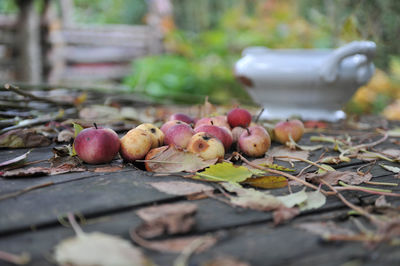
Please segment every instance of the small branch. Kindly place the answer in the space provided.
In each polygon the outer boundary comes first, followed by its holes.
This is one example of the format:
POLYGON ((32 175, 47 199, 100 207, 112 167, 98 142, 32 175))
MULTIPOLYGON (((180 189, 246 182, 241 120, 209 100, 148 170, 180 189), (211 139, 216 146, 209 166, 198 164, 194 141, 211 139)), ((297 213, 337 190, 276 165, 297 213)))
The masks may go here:
MULTIPOLYGON (((297 177, 281 171, 264 167, 260 166, 249 161, 239 153, 235 152, 235 154, 237 154, 242 161, 251 166, 258 169, 268 172, 276 174, 281 175, 291 180, 297 181, 298 182, 306 186, 315 190, 318 190, 319 188, 312 184, 297 177)), ((332 195, 332 193, 327 192, 321 189, 321 193, 325 194, 326 195, 332 195)))
POLYGON ((64 102, 63 103, 61 102, 55 101, 51 99, 44 97, 37 96, 33 94, 20 89, 19 87, 14 86, 10 84, 5 84, 4 87, 6 90, 11 91, 18 94, 29 98, 33 100, 44 102, 57 105, 58 106, 73 106, 73 104, 72 103, 64 102))
POLYGON ((381 221, 377 219, 377 218, 366 211, 362 208, 357 206, 350 202, 341 194, 339 192, 336 187, 334 187, 323 179, 319 179, 319 181, 328 187, 334 192, 336 193, 335 195, 347 206, 358 213, 359 214, 364 216, 370 220, 370 221, 376 225, 383 225, 381 221))
POLYGON ((16 197, 18 196, 37 189, 49 186, 54 185, 54 182, 46 182, 48 183, 44 183, 29 187, 26 188, 12 193, 10 193, 0 196, 0 201, 3 200, 16 197))
POLYGON ((29 263, 30 259, 30 255, 27 253, 23 253, 20 255, 16 255, 8 252, 2 251, 0 249, 0 260, 19 265, 23 265, 29 263))

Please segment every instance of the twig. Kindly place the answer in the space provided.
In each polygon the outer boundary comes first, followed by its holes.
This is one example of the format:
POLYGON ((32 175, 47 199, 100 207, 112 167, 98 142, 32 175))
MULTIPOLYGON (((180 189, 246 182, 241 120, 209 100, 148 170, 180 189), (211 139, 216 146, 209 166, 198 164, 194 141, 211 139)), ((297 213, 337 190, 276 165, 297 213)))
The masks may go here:
POLYGON ((54 185, 54 182, 46 182, 48 183, 44 183, 29 187, 26 188, 12 193, 10 193, 0 196, 0 201, 3 200, 16 197, 18 196, 37 189, 49 186, 54 185))
POLYGON ((0 260, 19 265, 23 265, 29 263, 30 259, 30 255, 27 253, 25 253, 25 252, 20 255, 18 255, 3 251, 0 250, 0 260))
MULTIPOLYGON (((264 171, 281 175, 288 178, 288 179, 296 181, 306 186, 315 190, 318 190, 318 187, 308 182, 297 177, 281 171, 264 167, 260 166, 249 161, 243 156, 240 154, 236 152, 234 153, 237 154, 242 161, 249 165, 253 167, 264 171)), ((325 191, 321 189, 321 193, 325 194, 326 195, 332 195, 332 193, 325 191)))
POLYGON ((316 163, 309 160, 297 157, 289 156, 276 156, 273 158, 285 158, 295 160, 302 161, 307 163, 311 165, 321 169, 325 171, 329 171, 331 169, 328 169, 321 165, 319 165, 316 163))
POLYGON ((175 266, 185 266, 189 263, 187 263, 191 255, 195 252, 205 243, 205 239, 203 238, 200 238, 193 240, 189 245, 184 248, 182 252, 176 259, 173 264, 175 266))
POLYGON ((319 181, 331 189, 340 200, 347 206, 361 215, 365 216, 367 218, 373 223, 376 225, 380 226, 384 224, 374 216, 369 213, 362 208, 357 206, 350 202, 341 194, 340 194, 338 190, 330 184, 324 180, 320 178, 319 181))
POLYGON ((37 96, 33 94, 20 89, 19 87, 14 86, 10 84, 5 84, 4 87, 6 90, 14 92, 25 97, 27 97, 37 101, 45 102, 47 103, 54 104, 58 106, 73 106, 73 104, 71 103, 65 102, 61 102, 55 101, 51 99, 44 97, 37 96))

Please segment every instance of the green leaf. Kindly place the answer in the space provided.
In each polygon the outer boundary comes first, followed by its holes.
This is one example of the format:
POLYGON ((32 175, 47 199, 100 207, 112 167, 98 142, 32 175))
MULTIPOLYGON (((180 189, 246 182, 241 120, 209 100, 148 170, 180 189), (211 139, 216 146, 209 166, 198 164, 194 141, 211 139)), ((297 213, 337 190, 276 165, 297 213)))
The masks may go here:
POLYGON ((250 170, 243 166, 236 166, 231 163, 226 162, 222 162, 211 166, 202 172, 198 172, 194 178, 207 181, 212 181, 233 182, 242 182, 253 175, 250 170))
POLYGON ((318 167, 317 173, 320 174, 324 173, 328 171, 337 171, 334 168, 326 164, 321 164, 320 166, 324 168, 325 169, 319 168, 318 167))
MULTIPOLYGON (((74 131, 74 140, 77 136, 84 128, 80 125, 76 123, 73 123, 74 131)), ((77 154, 73 143, 72 145, 72 149, 69 148, 69 155, 72 156, 76 156, 77 154)))
POLYGON ((73 123, 74 131, 74 138, 78 137, 77 136, 84 128, 80 125, 76 123, 73 123))

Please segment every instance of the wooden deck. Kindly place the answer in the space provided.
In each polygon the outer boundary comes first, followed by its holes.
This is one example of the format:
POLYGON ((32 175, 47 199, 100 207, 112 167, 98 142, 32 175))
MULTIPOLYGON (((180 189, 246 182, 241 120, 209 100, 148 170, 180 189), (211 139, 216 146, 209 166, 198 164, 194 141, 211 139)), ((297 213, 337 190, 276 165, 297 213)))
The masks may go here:
MULTIPOLYGON (((86 218, 86 223, 81 226, 85 232, 99 231, 120 236, 125 239, 130 240, 129 230, 140 225, 142 221, 134 212, 144 207, 169 203, 189 202, 188 197, 171 195, 158 191, 149 184, 164 181, 183 181, 182 177, 173 175, 160 177, 126 164, 120 171, 102 173, 90 171, 101 166, 90 166, 88 171, 50 176, 42 176, 26 178, 0 179, 0 197, 36 185, 53 182, 53 184, 13 197, 0 200, 0 250, 18 254, 29 251, 31 258, 29 265, 55 265, 52 256, 54 246, 67 237, 75 235, 73 230, 60 224, 59 218, 69 212, 78 213, 86 218)), ((347 215, 349 209, 336 196, 330 196, 322 208, 303 212, 293 220, 274 227, 272 213, 232 207, 225 203, 209 197, 189 201, 197 205, 197 212, 195 216, 195 229, 185 234, 190 236, 211 234, 218 237, 218 242, 206 251, 191 256, 188 265, 203 265, 207 262, 220 256, 235 258, 252 265, 400 265, 400 247, 386 244, 371 249, 359 242, 325 242, 318 236, 297 228, 297 224, 313 221, 333 221, 345 226, 352 226, 352 222, 347 215)), ((378 196, 362 192, 343 192, 342 194, 352 203, 363 206, 374 204, 378 196)), ((172 265, 179 254, 158 252, 142 248, 146 255, 157 265, 172 265)), ((373 181, 399 183, 392 173, 375 164, 372 169, 373 181)), ((29 161, 44 160, 52 157, 51 147, 33 149, 29 157, 29 161)), ((10 150, 2 149, 0 153, 0 161, 4 161, 25 153, 25 149, 10 150)), ((352 159, 351 163, 336 165, 336 169, 354 171, 366 162, 352 159)), ((376 147, 399 147, 389 139, 376 147)), ((270 190, 275 195, 288 194, 288 188, 270 190)), ((399 207, 399 197, 387 197, 387 201, 399 207)), ((323 151, 319 150, 312 153, 311 160, 317 160, 323 151)), ((303 137, 301 143, 307 144, 309 137, 312 133, 303 137)), ((296 163, 296 169, 302 169, 306 163, 296 163)), ((390 187, 394 193, 400 192, 400 187, 390 187)), ((37 165, 48 166, 48 162, 43 162, 37 165)), ((112 163, 119 166, 120 160, 112 163)), ((1 261, 0 265, 9 265, 1 261)), ((199 182, 190 180, 184 180, 190 182, 199 182)), ((315 167, 308 170, 315 171, 315 167)), ((215 193, 220 193, 216 188, 215 193)))

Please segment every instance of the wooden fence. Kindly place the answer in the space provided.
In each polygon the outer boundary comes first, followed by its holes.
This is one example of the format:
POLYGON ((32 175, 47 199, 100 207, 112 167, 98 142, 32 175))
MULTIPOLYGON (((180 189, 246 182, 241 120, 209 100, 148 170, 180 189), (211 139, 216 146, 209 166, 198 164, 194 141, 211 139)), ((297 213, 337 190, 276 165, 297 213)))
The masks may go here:
POLYGON ((15 81, 35 83, 90 85, 94 83, 114 81, 120 80, 130 72, 132 60, 142 56, 163 53, 163 33, 158 22, 157 6, 150 8, 150 22, 145 25, 97 25, 93 26, 76 24, 66 19, 65 13, 71 13, 64 8, 73 3, 69 0, 59 0, 65 5, 61 5, 61 16, 54 5, 54 1, 45 1, 45 7, 42 13, 36 17, 32 14, 27 17, 27 13, 32 12, 34 0, 25 0, 21 6, 19 15, 0 15, 0 83, 15 81))

